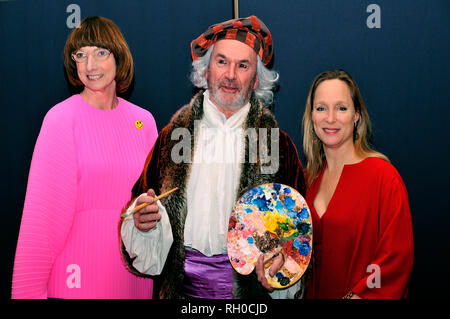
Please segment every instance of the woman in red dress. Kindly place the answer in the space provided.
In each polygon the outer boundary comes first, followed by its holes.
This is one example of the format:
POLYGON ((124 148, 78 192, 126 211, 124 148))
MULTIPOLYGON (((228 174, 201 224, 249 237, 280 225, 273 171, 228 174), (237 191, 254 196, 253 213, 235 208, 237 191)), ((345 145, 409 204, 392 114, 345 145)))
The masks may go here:
POLYGON ((310 90, 303 119, 304 136, 303 143, 306 160, 306 172, 308 187, 306 199, 311 211, 314 232, 312 274, 308 284, 306 294, 306 298, 407 298, 407 287, 413 263, 413 241, 411 217, 406 188, 398 172, 390 163, 386 156, 371 149, 368 142, 370 134, 370 120, 356 83, 348 73, 342 70, 326 71, 315 78, 310 90))

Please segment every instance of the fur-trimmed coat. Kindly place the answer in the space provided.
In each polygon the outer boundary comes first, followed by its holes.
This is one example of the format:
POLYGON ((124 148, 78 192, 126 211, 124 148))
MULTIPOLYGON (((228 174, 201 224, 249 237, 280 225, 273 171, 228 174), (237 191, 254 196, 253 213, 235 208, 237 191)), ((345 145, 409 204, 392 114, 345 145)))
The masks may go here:
MULTIPOLYGON (((144 169, 139 179, 132 189, 132 198, 125 209, 141 194, 152 188, 158 195, 175 187, 180 188, 176 191, 160 201, 165 207, 168 214, 173 234, 173 243, 162 272, 160 276, 151 276, 154 280, 154 298, 175 299, 184 298, 182 292, 184 273, 185 250, 184 245, 184 226, 187 213, 186 194, 188 178, 192 165, 188 162, 175 163, 171 158, 172 148, 181 140, 172 138, 172 132, 178 128, 188 128, 191 138, 191 159, 193 159, 194 146, 194 121, 203 119, 203 90, 195 95, 189 104, 180 108, 172 118, 169 124, 162 129, 152 150, 148 155, 144 169)), ((295 145, 287 134, 279 129, 279 170, 272 174, 261 174, 261 168, 260 153, 257 162, 249 159, 249 135, 245 136, 245 161, 242 165, 241 173, 236 201, 249 189, 263 183, 280 183, 288 185, 296 189, 305 197, 305 183, 302 167, 295 145)), ((247 128, 267 128, 268 154, 271 154, 270 145, 271 138, 270 133, 272 128, 278 128, 277 122, 273 114, 266 108, 253 95, 250 100, 251 105, 243 128, 244 132, 247 128)), ((234 271, 233 294, 234 298, 270 298, 267 292, 257 280, 254 271, 251 275, 243 276, 234 271)), ((131 266, 133 261, 129 256, 122 242, 121 249, 124 260, 130 270, 137 275, 144 276, 131 266)))

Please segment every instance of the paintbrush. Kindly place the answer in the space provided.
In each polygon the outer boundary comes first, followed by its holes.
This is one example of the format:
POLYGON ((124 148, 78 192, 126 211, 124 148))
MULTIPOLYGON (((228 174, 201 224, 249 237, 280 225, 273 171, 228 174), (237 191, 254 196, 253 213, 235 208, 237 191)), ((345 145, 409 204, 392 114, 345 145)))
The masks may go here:
POLYGON ((132 214, 141 209, 145 207, 158 201, 158 200, 163 198, 167 196, 178 189, 178 187, 176 187, 154 198, 153 199, 151 202, 145 202, 135 207, 133 211, 127 212, 121 215, 121 217, 122 219, 127 217, 131 214, 132 214))

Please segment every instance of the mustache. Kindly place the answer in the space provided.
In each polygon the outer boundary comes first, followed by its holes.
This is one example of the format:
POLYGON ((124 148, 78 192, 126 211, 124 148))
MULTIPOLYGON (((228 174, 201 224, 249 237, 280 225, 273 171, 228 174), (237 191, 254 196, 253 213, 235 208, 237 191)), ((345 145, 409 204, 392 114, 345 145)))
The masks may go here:
POLYGON ((236 89, 240 90, 241 89, 241 85, 235 80, 225 79, 219 82, 219 87, 223 86, 236 88, 236 89))

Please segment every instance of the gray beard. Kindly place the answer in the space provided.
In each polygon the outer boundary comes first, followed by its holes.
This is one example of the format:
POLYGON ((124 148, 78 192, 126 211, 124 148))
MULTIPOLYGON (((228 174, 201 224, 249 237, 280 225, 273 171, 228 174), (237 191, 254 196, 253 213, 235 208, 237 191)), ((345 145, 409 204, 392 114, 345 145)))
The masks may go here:
POLYGON ((255 76, 245 91, 240 91, 236 99, 232 102, 228 102, 220 98, 219 89, 210 85, 209 80, 208 83, 208 89, 213 100, 221 106, 232 110, 237 110, 244 106, 248 101, 250 98, 256 78, 256 73, 255 76))
POLYGON ((224 100, 223 100, 218 92, 218 90, 213 89, 209 89, 211 97, 213 98, 213 100, 221 106, 228 109, 235 110, 239 109, 246 104, 247 99, 248 101, 249 95, 247 94, 243 94, 248 92, 240 92, 236 99, 232 102, 231 103, 224 100))

